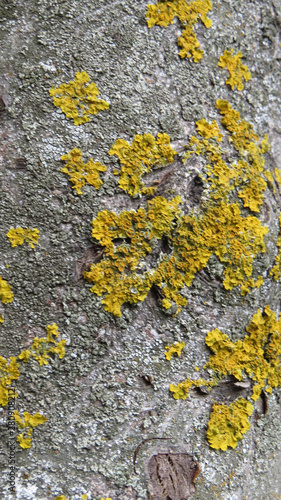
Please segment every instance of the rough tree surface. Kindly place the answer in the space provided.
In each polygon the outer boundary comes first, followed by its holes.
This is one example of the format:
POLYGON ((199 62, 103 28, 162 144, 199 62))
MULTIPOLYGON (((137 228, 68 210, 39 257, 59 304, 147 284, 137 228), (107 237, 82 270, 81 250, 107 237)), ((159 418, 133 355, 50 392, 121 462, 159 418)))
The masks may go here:
MULTIPOLYGON (((280 285, 269 273, 277 253, 276 241, 279 233, 280 191, 269 182, 258 218, 270 229, 266 239, 266 252, 258 255, 254 262, 255 277, 262 274, 263 284, 242 297, 239 286, 227 291, 223 286, 222 265, 214 255, 183 292, 188 302, 175 317, 173 308, 164 309, 155 286, 145 300, 134 305, 123 304, 121 318, 106 312, 100 298, 90 291, 92 284, 85 281, 82 273, 102 258, 101 248, 91 236, 91 223, 101 209, 119 212, 146 206, 148 196, 133 198, 120 189, 114 170, 120 167, 117 157, 107 154, 118 138, 131 142, 136 134, 169 134, 173 148, 181 154, 191 135, 196 133, 195 122, 202 119, 220 121, 215 101, 225 99, 252 125, 260 138, 268 133, 271 150, 265 157, 268 172, 280 167, 281 147, 281 5, 280 0, 215 0, 208 16, 213 22, 208 29, 199 21, 194 29, 204 55, 199 62, 180 57, 177 39, 182 33, 178 19, 166 28, 158 26, 148 28, 146 18, 147 0, 0 0, 1 42, 0 64, 1 188, 0 275, 12 287, 14 302, 1 304, 0 355, 8 358, 28 349, 35 337, 45 337, 47 325, 55 323, 66 342, 65 357, 51 356, 47 365, 40 366, 35 360, 21 364, 19 378, 13 383, 18 395, 14 404, 17 411, 43 414, 48 420, 34 429, 30 449, 23 449, 16 443, 16 492, 9 493, 7 405, 0 408, 0 496, 6 500, 51 500, 62 494, 69 500, 111 498, 115 500, 147 499, 151 489, 148 464, 152 456, 169 457, 169 453, 184 453, 186 463, 199 464, 201 472, 189 490, 194 500, 272 500, 281 498, 281 388, 254 403, 254 410, 249 419, 251 426, 235 449, 217 450, 210 447, 205 434, 214 401, 230 405, 238 397, 249 397, 248 387, 236 387, 232 375, 224 379, 211 391, 192 388, 187 400, 174 400, 169 385, 207 375, 203 368, 211 353, 205 344, 206 333, 218 328, 234 342, 245 337, 245 329, 256 312, 267 305, 278 315, 280 311, 280 285), (54 104, 48 90, 75 79, 75 73, 86 71, 99 90, 99 98, 109 103, 109 108, 90 116, 90 121, 77 126, 54 104), (99 173, 103 183, 99 189, 86 183, 79 196, 62 169, 64 165, 60 158, 75 148, 81 149, 84 163, 92 159, 108 169, 99 173), (242 54, 251 76, 241 91, 224 84, 230 73, 218 65, 219 57, 231 49, 242 54), (16 226, 40 230, 38 244, 12 247, 6 233, 16 226), (165 346, 184 341, 186 345, 180 357, 173 355, 170 362, 164 357, 165 346), (133 463, 134 451, 143 440, 156 437, 170 439, 146 441, 138 451, 135 474, 133 463)), ((159 186, 156 194, 163 197, 168 190, 182 197, 184 213, 200 206, 202 188, 199 176, 203 162, 195 154, 184 165, 179 154, 172 164, 151 171, 144 180, 147 186, 159 186)), ((156 246, 151 263, 167 248, 156 246)))

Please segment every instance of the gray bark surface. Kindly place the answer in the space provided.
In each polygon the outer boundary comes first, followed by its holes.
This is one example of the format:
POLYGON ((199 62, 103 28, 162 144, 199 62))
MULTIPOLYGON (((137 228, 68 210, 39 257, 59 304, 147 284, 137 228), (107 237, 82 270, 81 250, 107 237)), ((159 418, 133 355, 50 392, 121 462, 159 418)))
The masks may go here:
MULTIPOLYGON (((168 386, 195 376, 194 366, 202 368, 211 354, 203 341, 208 331, 218 327, 234 341, 244 337, 246 327, 257 310, 267 305, 278 314, 280 310, 280 286, 267 273, 274 261, 279 230, 280 195, 268 188, 259 219, 270 228, 266 253, 255 259, 255 269, 264 276, 264 285, 242 298, 238 289, 227 291, 222 284, 222 266, 214 257, 185 291, 187 306, 175 317, 165 311, 152 293, 138 306, 124 306, 121 319, 104 311, 100 298, 93 294, 81 276, 81 270, 92 262, 91 222, 100 210, 130 210, 146 204, 145 199, 132 199, 118 188, 118 178, 112 173, 118 161, 107 153, 117 137, 132 141, 135 134, 164 132, 170 135, 174 149, 181 150, 195 129, 194 122, 204 117, 209 121, 219 118, 214 106, 217 99, 227 99, 254 127, 260 137, 268 133, 271 150, 266 156, 266 169, 281 168, 281 100, 280 85, 281 35, 281 5, 279 0, 236 0, 214 1, 210 17, 214 25, 208 30, 199 22, 194 29, 205 53, 199 64, 178 56, 177 38, 180 33, 178 21, 166 28, 156 27, 148 29, 145 16, 148 1, 120 0, 0 0, 1 42, 0 67, 0 94, 6 106, 0 117, 1 133, 0 197, 1 201, 0 274, 12 287, 15 297, 13 302, 0 308, 6 318, 0 329, 1 357, 16 356, 30 345, 35 336, 44 336, 46 325, 56 322, 67 343, 65 359, 52 359, 48 365, 41 367, 34 361, 21 367, 21 374, 15 386, 19 395, 15 403, 18 410, 43 413, 48 421, 34 429, 31 448, 27 451, 17 447, 16 493, 12 495, 8 490, 6 408, 1 408, 0 496, 8 500, 52 500, 59 494, 70 500, 77 500, 87 493, 90 500, 110 497, 114 500, 139 500, 148 498, 148 462, 152 455, 171 450, 190 454, 200 467, 193 500, 272 500, 281 498, 281 391, 275 388, 268 398, 268 413, 263 415, 257 402, 250 428, 235 450, 215 451, 207 443, 206 430, 213 401, 230 402, 238 397, 229 379, 205 395, 193 390, 186 401, 174 401, 168 386), (100 97, 110 103, 110 109, 92 117, 89 123, 77 127, 53 104, 48 89, 74 79, 75 73, 85 70, 100 91, 100 97), (78 146, 87 157, 108 165, 101 190, 86 185, 81 196, 76 195, 62 169, 60 156, 78 146), (231 90, 225 83, 227 72, 217 67, 219 56, 231 48, 241 51, 252 74, 243 91, 231 90), (40 231, 39 245, 32 250, 26 244, 12 249, 6 234, 9 227, 37 227, 40 231), (164 357, 165 345, 184 340, 187 345, 180 358, 174 357, 169 364, 164 357), (143 439, 165 436, 172 441, 148 441, 139 449, 135 475, 133 465, 134 451, 143 439)), ((176 160, 167 186, 183 197, 185 212, 200 202, 190 194, 191 181, 200 171, 200 163, 195 157, 187 166, 176 160)), ((160 180, 168 168, 151 173, 147 181, 160 180)))

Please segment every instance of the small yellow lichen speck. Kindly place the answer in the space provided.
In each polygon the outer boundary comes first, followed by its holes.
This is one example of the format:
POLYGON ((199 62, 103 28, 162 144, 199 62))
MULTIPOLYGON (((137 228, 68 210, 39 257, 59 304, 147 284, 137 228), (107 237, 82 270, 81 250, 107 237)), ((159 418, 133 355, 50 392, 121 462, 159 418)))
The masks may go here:
POLYGON ((101 111, 109 108, 109 104, 105 101, 97 98, 99 92, 94 82, 86 86, 90 79, 88 75, 85 71, 75 73, 75 80, 62 84, 57 88, 52 88, 49 92, 51 97, 53 97, 53 104, 61 109, 65 113, 68 118, 72 118, 74 122, 74 125, 80 125, 89 121, 89 115, 96 114, 101 111))
POLYGON ((218 64, 219 67, 223 68, 227 68, 230 74, 229 78, 226 80, 226 84, 230 85, 232 89, 236 86, 238 90, 243 90, 244 87, 242 79, 243 80, 247 81, 251 79, 251 74, 248 70, 247 66, 241 63, 242 54, 240 51, 234 56, 234 49, 231 49, 231 51, 225 50, 223 55, 221 55, 218 64))
POLYGON ((83 163, 82 158, 82 152, 79 148, 75 148, 68 153, 68 154, 61 156, 61 160, 66 161, 66 165, 60 170, 64 173, 68 174, 73 185, 72 189, 76 189, 76 191, 79 195, 83 194, 81 188, 87 183, 93 186, 97 189, 99 189, 103 183, 99 176, 99 172, 103 172, 107 170, 107 167, 103 165, 99 162, 94 162, 92 158, 86 163, 83 163))
POLYGON ((174 161, 174 156, 178 153, 170 147, 170 137, 166 134, 159 133, 156 140, 150 133, 140 135, 136 135, 131 145, 126 141, 122 139, 118 139, 110 149, 109 154, 118 156, 119 160, 121 164, 120 171, 114 171, 114 175, 119 175, 119 184, 120 188, 127 192, 133 197, 139 194, 151 195, 155 192, 156 187, 146 188, 141 180, 143 175, 150 172, 153 167, 165 166, 174 161))
POLYGON ((25 241, 29 244, 31 248, 34 248, 34 244, 38 244, 39 236, 39 230, 36 228, 32 228, 34 229, 28 228, 24 229, 24 228, 19 227, 17 228, 12 228, 8 231, 7 236, 9 239, 12 247, 17 247, 15 246, 22 245, 25 241))
POLYGON ((185 342, 180 342, 182 343, 176 343, 170 346, 168 344, 165 348, 169 350, 166 353, 165 351, 165 356, 168 361, 170 361, 173 354, 175 354, 175 353, 180 357, 182 351, 185 346, 185 342))
POLYGON ((200 49, 200 45, 197 39, 194 29, 194 25, 198 23, 200 19, 207 29, 212 26, 212 22, 207 16, 208 12, 212 9, 212 4, 211 0, 195 0, 190 3, 185 0, 175 0, 171 1, 167 0, 161 0, 154 5, 147 5, 147 15, 146 13, 148 27, 150 28, 155 25, 167 27, 168 25, 173 23, 174 17, 178 17, 182 28, 182 34, 178 39, 178 44, 181 49, 179 54, 182 58, 187 57, 193 57, 194 62, 199 62, 203 55, 204 51, 200 49))
POLYGON ((242 439, 244 434, 250 429, 250 424, 247 418, 252 415, 253 408, 252 404, 243 398, 239 398, 228 406, 225 404, 219 404, 215 403, 213 407, 208 425, 207 438, 212 448, 216 449, 220 449, 224 451, 229 447, 236 448, 238 441, 242 439))

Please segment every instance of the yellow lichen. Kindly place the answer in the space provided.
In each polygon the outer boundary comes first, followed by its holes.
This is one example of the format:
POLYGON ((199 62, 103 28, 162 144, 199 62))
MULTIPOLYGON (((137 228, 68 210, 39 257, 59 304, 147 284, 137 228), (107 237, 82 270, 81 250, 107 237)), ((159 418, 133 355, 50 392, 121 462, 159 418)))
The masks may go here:
POLYGON ((276 179, 279 185, 280 187, 281 185, 281 170, 277 168, 275 168, 274 171, 276 179))
POLYGON ((208 425, 207 438, 212 448, 216 449, 220 449, 224 451, 229 447, 236 448, 238 441, 242 439, 244 434, 250 429, 250 424, 247 418, 252 415, 253 408, 252 404, 243 398, 239 398, 228 406, 225 404, 219 404, 215 403, 213 407, 208 425))
POLYGON ((174 17, 178 17, 182 28, 182 34, 178 39, 178 44, 181 49, 179 54, 182 58, 187 57, 193 57, 194 62, 199 62, 203 55, 204 51, 199 49, 200 45, 197 39, 194 29, 195 23, 196 25, 200 19, 207 29, 212 26, 212 22, 207 16, 208 12, 212 9, 212 2, 209 0, 195 0, 190 3, 185 0, 160 0, 156 5, 147 5, 147 23, 149 28, 155 25, 167 27, 168 25, 173 23, 174 17))
POLYGON ((243 82, 243 78, 246 82, 251 79, 251 74, 248 70, 247 66, 242 64, 241 59, 243 57, 240 51, 234 56, 234 49, 231 49, 231 51, 225 50, 223 55, 221 55, 218 64, 219 67, 223 68, 227 68, 230 74, 229 78, 226 80, 226 84, 230 85, 232 89, 236 86, 238 90, 243 90, 244 87, 243 82))
MULTIPOLYGON (((274 265, 270 271, 270 276, 274 276, 274 280, 277 281, 281 278, 281 234, 280 234, 279 235, 276 244, 279 250, 275 260, 275 264, 274 265)), ((279 215, 279 220, 280 232, 281 233, 281 212, 279 215)))
POLYGON ((37 412, 33 415, 32 415, 25 411, 23 413, 23 418, 20 417, 19 413, 16 409, 13 413, 12 417, 15 421, 20 429, 26 429, 25 433, 22 433, 17 436, 17 440, 22 448, 26 449, 31 447, 31 437, 33 428, 46 422, 47 420, 44 415, 42 415, 37 412))
POLYGON ((243 379, 245 374, 255 382, 251 398, 256 401, 259 397, 262 389, 266 387, 266 392, 271 392, 273 387, 281 387, 281 315, 277 322, 274 314, 266 305, 263 315, 260 309, 253 317, 251 322, 246 329, 249 334, 245 336, 244 340, 239 340, 233 344, 226 334, 223 334, 220 330, 216 329, 208 333, 205 340, 206 345, 213 351, 214 355, 210 356, 209 360, 206 367, 210 368, 220 375, 224 376, 232 374, 239 380, 243 379))
POLYGON ((16 357, 10 357, 9 360, 0 356, 0 406, 6 406, 11 398, 16 398, 17 394, 13 391, 10 390, 10 385, 13 380, 17 380, 20 374, 19 369, 19 364, 16 357))
POLYGON ((3 303, 10 303, 13 301, 14 295, 11 291, 11 287, 0 275, 0 299, 2 302, 3 303))
POLYGON ((173 398, 177 400, 179 399, 186 400, 189 394, 189 389, 193 386, 198 387, 202 387, 204 386, 211 387, 216 384, 216 382, 212 380, 210 381, 200 378, 196 380, 192 380, 187 377, 188 378, 184 381, 176 385, 172 384, 171 383, 169 389, 173 394, 173 398))
POLYGON ((182 343, 176 343, 170 346, 168 344, 165 348, 169 350, 166 353, 165 351, 165 356, 168 361, 170 361, 173 354, 175 353, 180 357, 182 351, 185 346, 185 342, 180 342, 182 343))
POLYGON ((90 79, 88 75, 85 71, 75 73, 75 80, 62 84, 57 88, 52 88, 49 92, 51 97, 53 97, 53 104, 61 109, 65 113, 68 118, 72 118, 74 122, 74 125, 80 125, 89 121, 89 115, 94 114, 94 115, 101 111, 109 108, 109 104, 105 101, 97 98, 99 92, 94 82, 86 86, 90 79))
POLYGON ((214 138, 218 140, 217 141, 221 142, 223 137, 223 135, 220 131, 218 125, 214 120, 210 123, 209 123, 204 119, 202 119, 196 122, 197 132, 206 139, 214 138))
POLYGON ((141 260, 151 253, 156 241, 169 234, 174 224, 174 220, 179 212, 178 206, 180 202, 180 196, 169 201, 161 197, 157 197, 147 203, 147 210, 140 208, 136 211, 125 211, 118 215, 113 212, 105 211, 99 213, 92 223, 93 227, 92 236, 104 246, 106 258, 99 263, 92 265, 89 272, 84 272, 84 277, 90 282, 94 282, 94 286, 90 290, 100 296, 106 294, 102 302, 105 306, 105 310, 109 311, 117 316, 121 316, 121 305, 126 302, 133 304, 144 300, 153 283, 153 274, 149 271, 142 271, 141 260), (114 244, 115 239, 123 239, 122 244, 114 244))
POLYGON ((119 184, 120 188, 127 192, 133 197, 139 194, 151 195, 155 192, 156 187, 146 188, 142 181, 143 175, 151 171, 152 168, 168 165, 173 162, 176 151, 171 148, 170 143, 170 137, 166 134, 159 133, 156 140, 149 132, 148 134, 138 135, 135 136, 131 145, 126 141, 122 139, 118 139, 110 149, 109 154, 118 156, 121 166, 120 171, 116 170, 114 172, 115 175, 119 175, 119 184))
POLYGON ((26 362, 30 359, 31 356, 35 358, 37 362, 41 365, 47 365, 50 357, 48 354, 51 353, 58 354, 60 360, 64 357, 65 353, 64 345, 67 342, 63 339, 58 342, 57 343, 55 339, 59 334, 57 325, 55 323, 47 326, 47 337, 41 338, 34 337, 32 344, 28 350, 22 351, 18 357, 19 360, 26 362))
POLYGON ((38 244, 39 236, 39 230, 36 228, 33 229, 29 228, 24 229, 24 228, 19 227, 17 228, 12 228, 8 231, 7 236, 9 239, 12 247, 17 247, 15 246, 22 245, 25 241, 29 244, 31 248, 34 248, 34 244, 38 244))
POLYGON ((82 158, 82 152, 79 148, 75 148, 65 155, 61 156, 61 160, 66 161, 66 165, 60 170, 64 173, 68 174, 73 185, 72 189, 76 189, 76 191, 79 195, 82 194, 81 188, 87 183, 93 186, 97 189, 99 189, 103 183, 99 176, 99 172, 103 172, 107 170, 107 167, 103 165, 99 162, 94 162, 92 158, 86 163, 83 163, 82 158))
POLYGON ((184 162, 193 154, 204 156, 208 162, 206 168, 206 177, 202 176, 209 186, 211 198, 214 200, 227 200, 230 192, 238 189, 238 195, 243 201, 244 206, 250 208, 251 211, 259 212, 259 208, 263 201, 263 193, 266 188, 266 182, 262 175, 265 161, 263 155, 269 149, 268 140, 266 135, 259 145, 259 137, 254 133, 252 125, 241 118, 240 113, 233 109, 227 101, 217 100, 217 107, 223 116, 221 120, 222 124, 230 132, 229 141, 232 144, 239 155, 239 160, 232 164, 228 164, 225 159, 227 155, 216 142, 221 140, 221 135, 218 126, 214 120, 211 125, 203 120, 196 123, 198 132, 205 139, 199 139, 193 136, 190 139, 186 147, 188 150, 184 157, 184 162))

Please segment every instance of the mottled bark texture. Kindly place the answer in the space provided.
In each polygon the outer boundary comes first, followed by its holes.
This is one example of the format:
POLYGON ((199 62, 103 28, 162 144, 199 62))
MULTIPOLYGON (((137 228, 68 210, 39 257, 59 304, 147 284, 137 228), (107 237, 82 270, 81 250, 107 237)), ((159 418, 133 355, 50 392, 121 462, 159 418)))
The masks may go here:
MULTIPOLYGON (((0 0, 1 44, 0 64, 1 184, 0 270, 2 276, 12 287, 15 301, 0 308, 5 320, 0 329, 1 357, 16 356, 30 345, 34 337, 44 336, 46 326, 55 322, 67 343, 65 356, 61 361, 54 355, 48 365, 40 367, 35 361, 21 365, 21 375, 14 385, 18 393, 17 410, 44 414, 48 421, 33 430, 31 449, 23 450, 17 445, 15 494, 9 494, 7 407, 1 408, 0 495, 7 500, 52 500, 63 493, 68 500, 78 500, 86 493, 91 500, 109 497, 115 500, 148 499, 148 463, 153 455, 168 455, 170 450, 191 456, 200 469, 193 500, 271 500, 281 498, 281 392, 277 388, 268 396, 266 413, 264 399, 257 401, 251 420, 251 427, 235 450, 217 451, 210 447, 205 436, 213 400, 230 404, 239 396, 247 397, 248 388, 235 386, 233 379, 227 378, 213 391, 192 389, 187 400, 174 400, 168 386, 195 376, 195 365, 204 377, 203 366, 211 353, 203 342, 208 331, 218 327, 234 341, 244 338, 246 327, 257 310, 267 305, 278 314, 280 309, 280 285, 268 274, 277 252, 276 243, 279 231, 280 194, 268 185, 259 218, 269 229, 266 252, 255 259, 255 271, 263 276, 264 284, 242 298, 238 286, 229 292, 222 285, 222 265, 214 256, 184 292, 188 303, 175 318, 159 305, 158 292, 152 289, 145 301, 137 305, 124 305, 121 319, 106 313, 99 297, 90 292, 81 274, 96 259, 100 259, 101 248, 91 239, 91 222, 100 210, 130 210, 146 204, 145 197, 132 199, 118 187, 118 178, 112 174, 119 160, 107 153, 118 137, 131 141, 136 134, 165 132, 171 136, 173 147, 180 152, 195 129, 196 119, 219 120, 215 105, 217 99, 227 99, 254 127, 260 137, 267 133, 272 147, 266 158, 266 169, 272 171, 281 164, 281 97, 280 93, 281 25, 281 0, 214 0, 210 17, 214 25, 208 29, 199 22, 194 29, 205 54, 199 63, 178 56, 177 37, 181 34, 178 21, 168 27, 147 27, 145 15, 148 2, 130 0, 0 0), (85 70, 100 91, 100 97, 110 103, 110 108, 92 117, 89 123, 77 126, 53 105, 48 89, 73 79, 76 72, 85 70), (90 157, 108 166, 100 189, 87 185, 80 196, 76 194, 62 168, 60 157, 76 147, 80 148, 88 161, 90 157), (241 52, 252 76, 241 92, 226 85, 227 71, 218 67, 219 56, 232 48, 241 52), (39 245, 32 250, 27 244, 12 248, 6 234, 9 229, 18 226, 40 229, 39 245), (180 358, 165 359, 164 348, 175 341, 185 342, 186 346, 180 358), (139 450, 135 475, 133 467, 134 451, 143 439, 164 436, 172 441, 147 441, 139 450)), ((159 196, 169 189, 182 196, 185 213, 200 205, 202 188, 200 159, 194 155, 185 167, 177 157, 174 165, 153 171, 145 181, 150 185, 169 174, 159 186, 159 196)))

